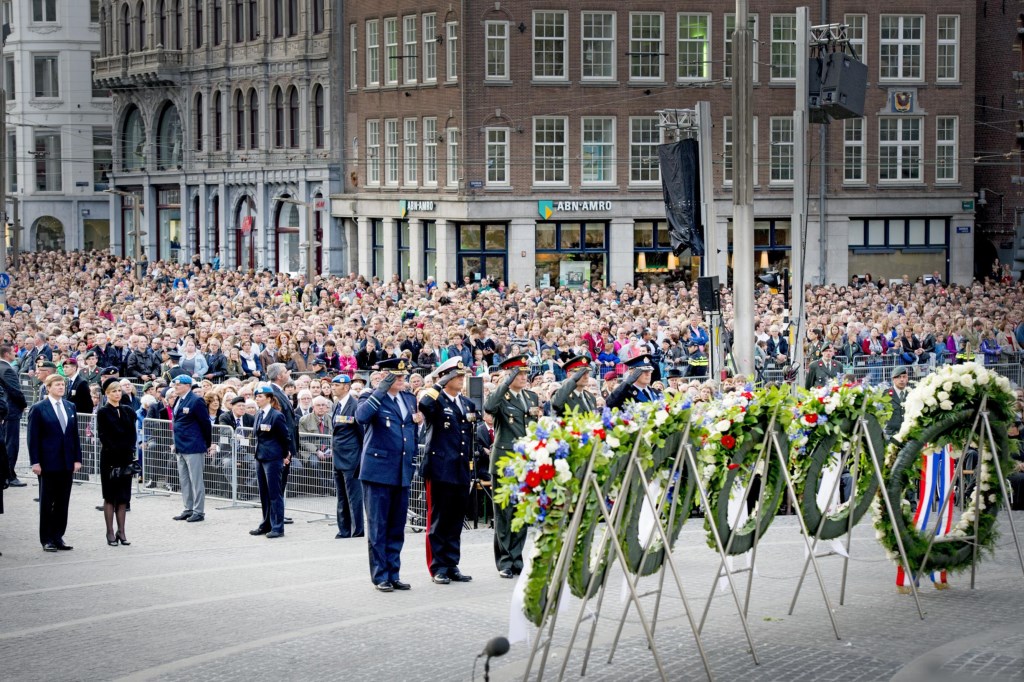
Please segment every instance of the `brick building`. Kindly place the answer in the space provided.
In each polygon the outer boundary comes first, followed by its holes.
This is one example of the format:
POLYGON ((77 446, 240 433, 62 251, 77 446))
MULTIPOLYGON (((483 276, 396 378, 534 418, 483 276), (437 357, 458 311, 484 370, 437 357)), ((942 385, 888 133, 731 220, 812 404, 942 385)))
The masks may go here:
MULTIPOLYGON (((731 3, 639 1, 601 6, 591 2, 420 3, 358 0, 344 5, 341 79, 346 144, 342 191, 332 195, 331 213, 345 225, 346 268, 381 277, 460 279, 485 276, 534 285, 591 278, 617 283, 673 276, 655 147, 666 139, 655 111, 710 101, 713 119, 714 183, 719 243, 726 244, 730 229, 731 3)), ((973 268, 974 112, 975 14, 952 0, 907 0, 896 5, 878 2, 828 2, 825 21, 813 7, 811 23, 844 22, 869 71, 865 119, 830 124, 822 157, 815 126, 808 137, 811 166, 806 247, 809 278, 841 282, 870 271, 876 278, 937 272, 954 281, 969 281, 973 268), (818 230, 818 161, 826 164, 825 230, 818 230)), ((794 79, 799 44, 793 2, 755 1, 756 57, 756 262, 761 268, 787 267, 793 238, 792 213, 794 79)), ((732 262, 723 248, 720 264, 732 262)))

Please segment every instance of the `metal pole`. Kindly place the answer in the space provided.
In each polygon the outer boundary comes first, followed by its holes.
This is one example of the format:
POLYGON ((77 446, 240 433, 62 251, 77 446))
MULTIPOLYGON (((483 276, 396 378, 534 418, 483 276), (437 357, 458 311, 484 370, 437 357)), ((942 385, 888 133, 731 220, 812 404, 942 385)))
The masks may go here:
POLYGON ((307 284, 312 285, 316 271, 315 262, 316 245, 314 221, 314 206, 313 202, 307 202, 307 261, 306 276, 307 284))
POLYGON ((797 385, 804 385, 803 354, 805 245, 806 231, 806 203, 808 191, 807 141, 809 106, 807 44, 809 33, 809 9, 805 7, 796 7, 796 32, 798 43, 796 63, 795 106, 793 119, 794 133, 794 185, 791 223, 792 285, 790 320, 795 330, 791 353, 792 360, 797 368, 797 385))
POLYGON ((12 266, 17 269, 20 265, 20 232, 21 230, 19 212, 19 200, 18 196, 11 197, 13 219, 12 226, 12 266))
MULTIPOLYGON (((7 131, 6 126, 6 91, 0 88, 0 219, 0 267, 0 271, 7 272, 7 238, 8 234, 7 225, 8 221, 6 209, 6 188, 7 182, 6 171, 7 167, 6 148, 7 131)), ((0 290, 0 309, 6 309, 6 290, 0 290)))
POLYGON ((134 249, 136 277, 140 280, 143 278, 142 263, 142 238, 143 232, 141 228, 141 221, 142 217, 141 212, 142 206, 141 201, 141 197, 132 194, 133 204, 133 231, 135 240, 134 249))
MULTIPOLYGON (((819 263, 818 284, 827 284, 827 245, 826 212, 827 190, 827 147, 829 126, 825 125, 819 125, 819 243, 819 263)), ((828 0, 821 0, 820 4, 821 14, 821 24, 828 24, 828 0)))
POLYGON ((733 214, 734 266, 733 270, 735 319, 733 353, 737 374, 752 377, 754 373, 754 265, 753 230, 754 216, 753 193, 752 36, 748 21, 748 0, 736 0, 736 26, 732 47, 734 74, 732 94, 733 116, 733 164, 734 178, 733 199, 734 203, 733 214))
POLYGON ((712 138, 712 120, 710 102, 701 101, 696 104, 696 111, 700 159, 701 195, 705 241, 705 254, 702 260, 702 269, 704 276, 717 276, 721 273, 720 260, 720 251, 714 205, 713 160, 714 156, 712 138))

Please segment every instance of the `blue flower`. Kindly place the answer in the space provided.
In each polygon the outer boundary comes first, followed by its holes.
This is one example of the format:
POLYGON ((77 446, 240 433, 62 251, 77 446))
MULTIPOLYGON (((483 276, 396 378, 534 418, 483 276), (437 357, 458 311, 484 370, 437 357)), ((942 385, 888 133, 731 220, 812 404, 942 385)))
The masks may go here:
POLYGON ((555 459, 563 459, 567 458, 570 450, 568 443, 561 441, 554 455, 555 459))
POLYGON ((547 514, 547 510, 546 510, 542 508, 538 514, 537 519, 538 522, 543 522, 546 518, 547 514))
POLYGON ((828 422, 828 417, 824 414, 820 414, 818 418, 818 425, 828 422))
POLYGON ((506 466, 503 471, 503 475, 506 477, 511 477, 515 475, 515 471, 513 467, 511 466, 506 466))
POLYGON ((602 412, 602 421, 605 429, 611 429, 614 427, 614 423, 611 417, 611 411, 609 408, 605 407, 602 412))
POLYGON ((754 384, 748 383, 744 385, 744 392, 748 392, 753 393, 755 389, 753 385, 754 384))
POLYGON ((685 410, 689 410, 692 406, 692 402, 688 399, 687 399, 680 405, 680 409, 685 410))
POLYGON ((580 441, 583 446, 587 445, 590 439, 590 435, 588 432, 584 432, 581 436, 580 441))
POLYGON ((513 450, 519 455, 525 454, 526 450, 526 444, 524 443, 517 442, 514 446, 513 450))
POLYGON ((550 435, 550 431, 546 430, 542 427, 538 425, 535 432, 536 436, 538 440, 546 440, 550 435))
POLYGON ((510 495, 510 503, 514 506, 518 505, 520 500, 519 495, 515 493, 514 493, 510 495))
POLYGON ((538 503, 542 508, 546 508, 550 503, 550 498, 543 491, 538 498, 538 503))

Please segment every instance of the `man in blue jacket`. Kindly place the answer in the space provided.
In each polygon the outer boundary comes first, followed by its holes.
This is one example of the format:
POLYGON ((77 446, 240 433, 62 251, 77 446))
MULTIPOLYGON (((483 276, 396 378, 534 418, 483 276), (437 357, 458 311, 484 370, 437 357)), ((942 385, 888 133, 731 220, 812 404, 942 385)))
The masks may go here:
POLYGON ((400 554, 404 543, 405 527, 417 440, 417 427, 424 420, 416 407, 415 398, 404 390, 408 368, 406 361, 400 357, 381 361, 378 368, 386 373, 372 394, 362 396, 356 410, 356 420, 365 428, 360 474, 363 490, 369 550, 371 580, 378 591, 408 590, 412 586, 400 580, 400 554))
POLYGON ((340 374, 332 380, 332 391, 336 402, 331 413, 332 433, 332 455, 337 497, 337 539, 364 536, 363 494, 359 474, 363 437, 363 428, 356 420, 357 398, 351 394, 351 378, 345 374, 340 374))
POLYGON ((190 376, 182 374, 172 380, 177 397, 172 413, 172 428, 184 510, 173 519, 200 523, 205 517, 205 490, 203 474, 205 456, 212 444, 212 426, 205 401, 192 393, 193 381, 190 376))
POLYGON ((40 540, 45 552, 74 549, 64 541, 73 475, 81 469, 82 457, 76 412, 73 404, 63 398, 66 387, 64 378, 54 373, 45 380, 46 397, 33 405, 28 414, 27 443, 32 472, 39 477, 40 519, 40 540))

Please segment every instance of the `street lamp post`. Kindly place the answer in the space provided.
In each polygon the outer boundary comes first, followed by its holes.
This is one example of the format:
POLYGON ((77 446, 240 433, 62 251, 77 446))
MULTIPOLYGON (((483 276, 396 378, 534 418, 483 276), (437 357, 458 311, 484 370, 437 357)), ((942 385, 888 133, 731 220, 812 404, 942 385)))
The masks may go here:
POLYGON ((305 245, 307 254, 306 271, 306 280, 307 284, 313 284, 314 277, 316 272, 315 261, 316 247, 320 245, 315 239, 314 216, 314 203, 305 201, 291 197, 280 197, 279 200, 284 203, 292 204, 306 207, 306 229, 305 233, 306 239, 305 245))
POLYGON ((135 193, 128 192, 111 188, 103 191, 125 198, 130 197, 133 201, 133 230, 131 234, 134 236, 134 247, 135 269, 136 275, 139 280, 143 278, 142 263, 142 238, 146 233, 142 231, 141 220, 141 214, 143 207, 141 200, 135 193))

